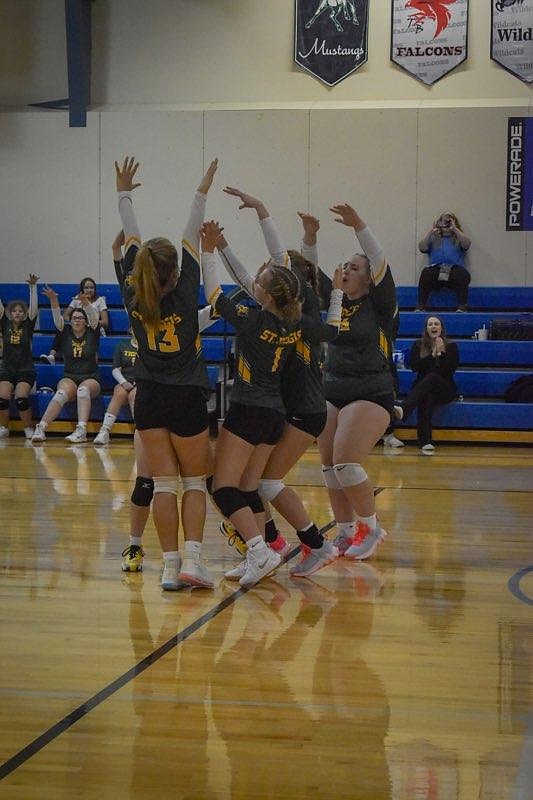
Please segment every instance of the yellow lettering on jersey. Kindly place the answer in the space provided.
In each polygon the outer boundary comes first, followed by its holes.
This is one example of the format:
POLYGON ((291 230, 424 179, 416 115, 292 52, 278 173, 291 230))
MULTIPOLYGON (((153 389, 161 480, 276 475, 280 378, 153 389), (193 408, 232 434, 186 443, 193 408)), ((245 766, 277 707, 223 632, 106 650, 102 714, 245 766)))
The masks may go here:
POLYGON ((15 345, 20 345, 21 341, 22 331, 21 329, 16 329, 12 328, 11 330, 10 328, 10 344, 15 345))
POLYGON ((83 357, 84 346, 85 344, 85 339, 80 342, 72 341, 72 352, 73 358, 79 358, 83 357))
POLYGON ((241 355, 239 358, 238 369, 238 373, 242 379, 244 381, 249 384, 251 383, 251 373, 249 365, 246 361, 241 355))
POLYGON ((145 327, 149 349, 158 350, 164 353, 176 352, 180 350, 179 340, 176 334, 176 327, 183 319, 176 313, 162 319, 157 329, 152 326, 147 326, 138 312, 133 311, 132 314, 142 321, 145 327))
POLYGON ((265 329, 261 334, 259 338, 263 341, 273 344, 284 346, 297 343, 301 339, 302 333, 301 328, 286 336, 281 336, 275 332, 265 329))
POLYGON ((124 350, 123 353, 124 357, 130 360, 132 364, 134 364, 137 356, 137 351, 133 350, 124 350))
POLYGON ((310 348, 308 344, 303 341, 298 341, 296 348, 296 352, 299 358, 304 361, 305 364, 308 365, 310 364, 310 348))

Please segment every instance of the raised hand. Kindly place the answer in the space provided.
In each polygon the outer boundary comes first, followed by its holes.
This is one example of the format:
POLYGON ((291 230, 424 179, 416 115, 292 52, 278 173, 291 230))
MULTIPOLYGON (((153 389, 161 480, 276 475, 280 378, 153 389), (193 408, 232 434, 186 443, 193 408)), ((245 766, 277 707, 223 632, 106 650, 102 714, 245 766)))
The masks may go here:
POLYGON ((320 227, 320 223, 318 219, 312 215, 304 212, 297 212, 297 213, 301 220, 303 225, 304 233, 315 237, 320 227))
POLYGON ((343 281, 344 273, 342 265, 338 265, 335 269, 332 280, 332 285, 333 289, 339 289, 343 290, 343 281))
POLYGON ((362 229, 365 225, 354 208, 347 204, 339 204, 329 208, 334 214, 338 215, 335 219, 336 222, 358 230, 362 229))
POLYGON ((139 166, 139 162, 136 162, 134 157, 128 157, 126 156, 121 168, 115 160, 116 180, 116 184, 117 192, 128 191, 132 191, 141 185, 141 183, 134 183, 133 180, 139 166))
POLYGON ((210 164, 198 187, 198 192, 203 194, 207 194, 211 186, 218 167, 218 160, 216 157, 210 164))
POLYGON ((56 291, 51 287, 46 284, 45 285, 42 290, 43 294, 48 297, 51 303, 55 300, 57 303, 58 297, 58 295, 56 291))
POLYGON ((77 296, 77 297, 81 302, 84 306, 88 305, 92 302, 88 294, 84 292, 79 292, 77 296))
POLYGON ((218 222, 211 220, 205 222, 200 230, 202 249, 205 252, 214 252, 215 249, 221 247, 221 241, 224 237, 222 235, 224 228, 220 226, 218 222))
POLYGON ((439 336, 437 336, 434 341, 435 351, 437 355, 445 352, 445 344, 443 339, 439 336))
POLYGON ((242 204, 239 206, 239 210, 247 208, 252 208, 256 210, 263 205, 262 201, 234 187, 226 186, 223 191, 228 194, 240 198, 242 204))
POLYGON ((27 280, 26 281, 30 286, 32 285, 36 285, 39 279, 39 276, 35 274, 30 274, 27 280))

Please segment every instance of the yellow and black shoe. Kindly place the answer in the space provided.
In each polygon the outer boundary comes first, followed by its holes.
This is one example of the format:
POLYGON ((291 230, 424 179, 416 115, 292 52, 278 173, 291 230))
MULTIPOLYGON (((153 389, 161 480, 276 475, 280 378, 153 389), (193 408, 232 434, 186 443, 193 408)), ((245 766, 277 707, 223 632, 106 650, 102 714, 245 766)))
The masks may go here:
POLYGON ((241 556, 245 556, 247 551, 247 547, 246 543, 239 533, 229 521, 224 520, 219 524, 219 529, 222 535, 226 537, 230 546, 234 547, 241 556))
POLYGON ((122 571, 127 572, 142 572, 144 553, 142 546, 138 545, 129 545, 122 553, 123 560, 122 561, 122 571))

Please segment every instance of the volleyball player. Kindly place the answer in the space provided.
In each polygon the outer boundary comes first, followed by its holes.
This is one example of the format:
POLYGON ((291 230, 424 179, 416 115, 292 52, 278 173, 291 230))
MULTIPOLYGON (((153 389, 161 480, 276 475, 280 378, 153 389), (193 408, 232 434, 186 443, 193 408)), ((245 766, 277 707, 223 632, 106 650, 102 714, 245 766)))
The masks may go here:
POLYGON ((120 214, 125 237, 124 273, 121 287, 139 349, 135 367, 137 390, 134 409, 134 419, 143 446, 149 472, 153 477, 153 515, 163 554, 162 589, 176 590, 186 586, 213 587, 213 580, 200 558, 206 510, 205 481, 208 457, 208 420, 206 400, 209 385, 199 337, 197 303, 200 280, 198 232, 203 221, 207 193, 217 168, 217 160, 213 161, 198 187, 182 240, 182 259, 179 267, 176 247, 167 239, 158 237, 142 243, 133 210, 132 191, 141 184, 133 182, 139 165, 133 158, 126 158, 121 167, 115 162, 120 214), (178 530, 179 518, 177 505, 178 477, 181 473, 183 487, 182 518, 185 540, 185 553, 183 564, 178 549, 178 530))
POLYGON ((33 435, 32 418, 29 395, 35 382, 36 376, 32 354, 32 339, 38 312, 37 287, 38 275, 30 274, 27 280, 29 287, 29 306, 22 300, 11 301, 5 309, 0 299, 0 329, 3 341, 3 355, 0 367, 0 440, 9 437, 9 407, 11 396, 15 395, 15 401, 24 429, 25 437, 30 440, 33 435))

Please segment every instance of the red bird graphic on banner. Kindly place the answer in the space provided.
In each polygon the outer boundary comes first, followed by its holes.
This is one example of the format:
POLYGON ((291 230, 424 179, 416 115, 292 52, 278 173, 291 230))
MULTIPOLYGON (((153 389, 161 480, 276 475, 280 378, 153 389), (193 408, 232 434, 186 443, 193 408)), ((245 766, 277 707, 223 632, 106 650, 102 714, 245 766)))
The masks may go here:
POLYGON ((413 14, 413 19, 415 23, 421 24, 428 19, 436 21, 436 30, 433 39, 436 39, 439 35, 449 24, 451 17, 451 11, 446 7, 456 2, 456 0, 407 0, 405 8, 411 8, 415 9, 417 13, 413 14))

